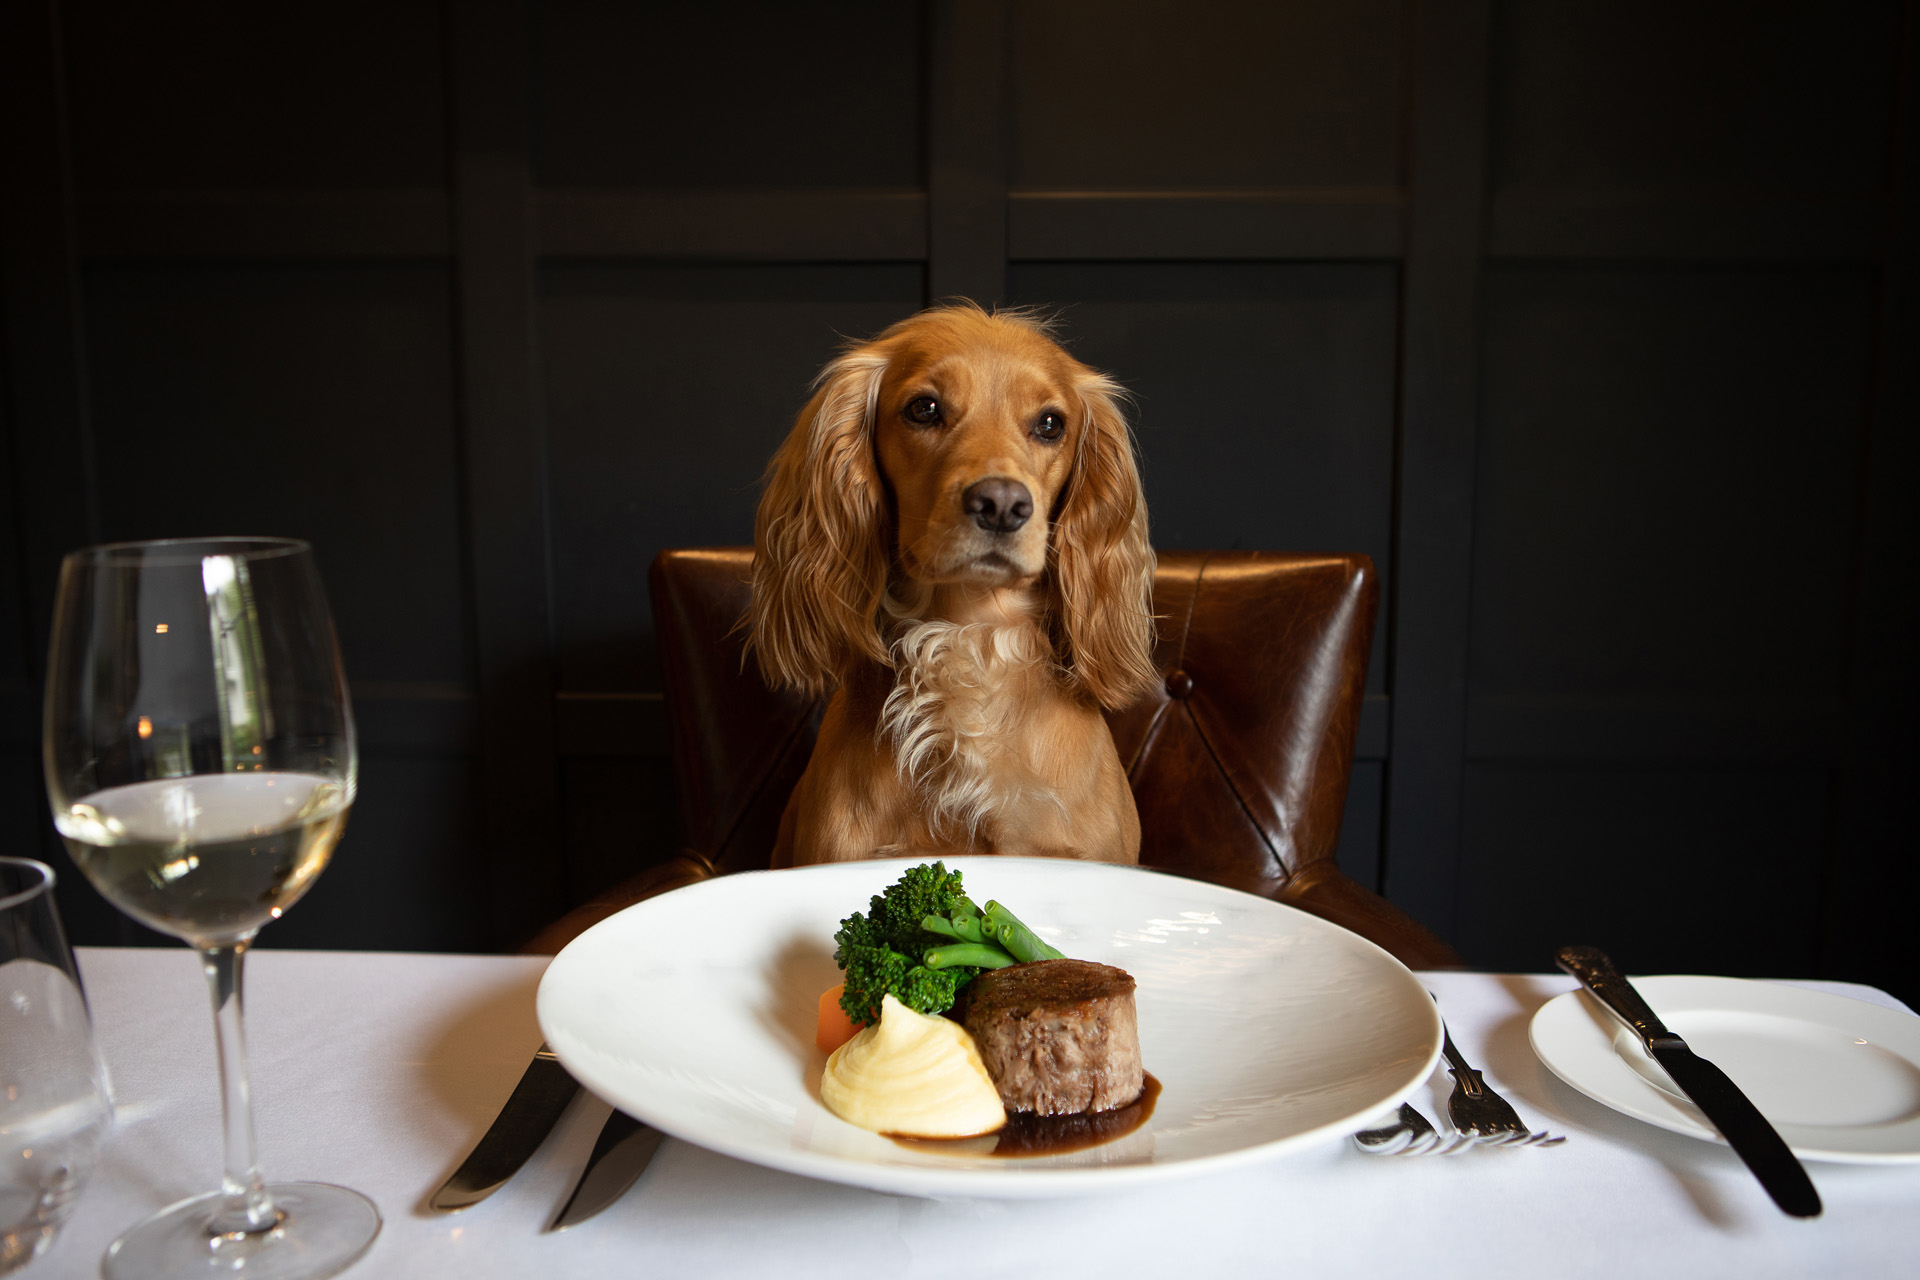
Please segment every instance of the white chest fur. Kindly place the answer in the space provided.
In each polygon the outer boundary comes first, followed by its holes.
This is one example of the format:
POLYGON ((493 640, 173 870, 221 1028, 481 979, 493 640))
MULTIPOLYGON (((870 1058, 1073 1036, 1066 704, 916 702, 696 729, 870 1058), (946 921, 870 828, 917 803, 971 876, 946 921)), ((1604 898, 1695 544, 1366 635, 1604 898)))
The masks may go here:
POLYGON ((1056 678, 1049 644, 1030 622, 970 623, 919 621, 902 626, 891 646, 897 680, 882 709, 878 734, 891 748, 902 780, 921 797, 927 822, 935 833, 964 831, 970 844, 984 824, 1022 804, 1040 800, 1060 803, 1048 790, 1038 786, 1022 749, 1022 724, 1033 715, 1035 698, 1056 678))

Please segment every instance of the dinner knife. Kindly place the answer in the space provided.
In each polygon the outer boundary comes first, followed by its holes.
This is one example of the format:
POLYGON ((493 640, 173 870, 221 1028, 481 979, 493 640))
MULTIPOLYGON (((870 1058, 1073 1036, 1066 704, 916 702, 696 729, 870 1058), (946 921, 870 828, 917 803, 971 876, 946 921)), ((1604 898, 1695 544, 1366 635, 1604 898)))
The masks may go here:
POLYGON ((433 1195, 428 1203, 435 1210, 455 1213, 480 1201, 504 1184, 545 1140, 581 1086, 564 1069, 549 1047, 543 1043, 494 1122, 458 1169, 433 1195))
POLYGON ((616 1108, 608 1117, 571 1195, 546 1230, 561 1231, 591 1218, 615 1202, 646 1169, 665 1135, 616 1108))
POLYGON ((1681 1037, 1668 1030, 1604 952, 1592 947, 1577 946, 1560 948, 1555 961, 1636 1032, 1655 1061, 1707 1117, 1782 1210, 1792 1216, 1808 1218, 1821 1215, 1822 1203, 1807 1173, 1774 1128, 1722 1070, 1693 1053, 1681 1037))

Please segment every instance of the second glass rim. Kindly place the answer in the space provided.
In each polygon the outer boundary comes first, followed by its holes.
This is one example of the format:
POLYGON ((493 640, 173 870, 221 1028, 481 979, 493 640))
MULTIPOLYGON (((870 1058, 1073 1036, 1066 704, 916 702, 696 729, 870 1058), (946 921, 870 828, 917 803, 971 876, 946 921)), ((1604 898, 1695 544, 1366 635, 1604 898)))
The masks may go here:
POLYGON ((0 898, 0 911, 10 910, 28 903, 42 895, 51 893, 57 882, 57 873, 51 865, 38 859, 11 855, 0 855, 0 865, 37 869, 41 874, 40 882, 10 895, 0 898))
POLYGON ((250 559, 269 559, 311 551, 311 544, 306 539, 265 535, 214 535, 208 536, 110 542, 86 547, 67 553, 64 559, 120 568, 156 562, 143 554, 137 557, 127 553, 161 551, 157 567, 170 567, 170 558, 164 554, 171 551, 178 556, 177 565, 183 567, 196 563, 203 554, 240 555, 250 559), (190 552, 189 547, 204 550, 190 552))

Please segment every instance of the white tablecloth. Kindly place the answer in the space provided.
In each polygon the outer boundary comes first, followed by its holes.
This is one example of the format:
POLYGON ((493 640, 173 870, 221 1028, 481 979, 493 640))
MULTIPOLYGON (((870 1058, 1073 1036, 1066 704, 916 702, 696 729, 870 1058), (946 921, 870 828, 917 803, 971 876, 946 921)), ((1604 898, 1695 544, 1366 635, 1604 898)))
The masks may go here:
MULTIPOLYGON (((1536 1124, 1570 1135, 1562 1147, 1420 1159, 1367 1156, 1342 1140, 1245 1170, 1099 1198, 1049 1202, 925 1201, 857 1190, 762 1169, 670 1140, 624 1200, 565 1234, 541 1234, 585 1159, 607 1107, 584 1093, 525 1169, 491 1198, 453 1218, 428 1212, 423 1203, 488 1126, 540 1042, 533 1001, 544 958, 266 951, 248 958, 248 1017, 260 1154, 270 1179, 341 1182, 376 1199, 386 1227, 352 1277, 875 1276, 1286 1275, 1324 1277, 1913 1276, 1920 1257, 1920 1166, 1809 1166, 1827 1207, 1822 1219, 1798 1222, 1779 1213, 1729 1150, 1631 1121, 1561 1085, 1531 1053, 1525 1028, 1541 1003, 1574 985, 1565 976, 1426 974, 1463 1052, 1536 1124)), ((206 988, 190 951, 82 949, 81 965, 119 1106, 110 1149, 58 1243, 27 1276, 96 1276, 103 1249, 123 1228, 161 1206, 218 1185, 221 1138, 206 988)), ((1807 983, 1898 1007, 1872 988, 1807 983)), ((1421 1109, 1444 1115, 1443 1071, 1421 1109)))

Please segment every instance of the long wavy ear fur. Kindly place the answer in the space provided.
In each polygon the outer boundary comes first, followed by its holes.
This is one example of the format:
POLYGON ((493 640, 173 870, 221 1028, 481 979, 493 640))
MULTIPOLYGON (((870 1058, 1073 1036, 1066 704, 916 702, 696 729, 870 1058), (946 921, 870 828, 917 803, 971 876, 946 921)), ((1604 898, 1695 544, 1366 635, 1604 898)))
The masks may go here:
POLYGON ((872 451, 873 414, 888 357, 871 345, 855 348, 827 365, 815 383, 818 389, 770 464, 756 519, 749 643, 769 684, 794 687, 816 698, 832 689, 861 661, 887 662, 887 652, 876 625, 887 582, 891 516, 872 451))
POLYGON ((1162 682, 1153 662, 1152 590, 1155 561, 1148 539, 1146 507, 1134 456, 1132 439, 1119 404, 1124 392, 1110 379, 1089 370, 1076 387, 1086 409, 1076 459, 1055 523, 1052 540, 1051 613, 1056 645, 1072 680, 1108 709, 1122 708, 1162 682))

